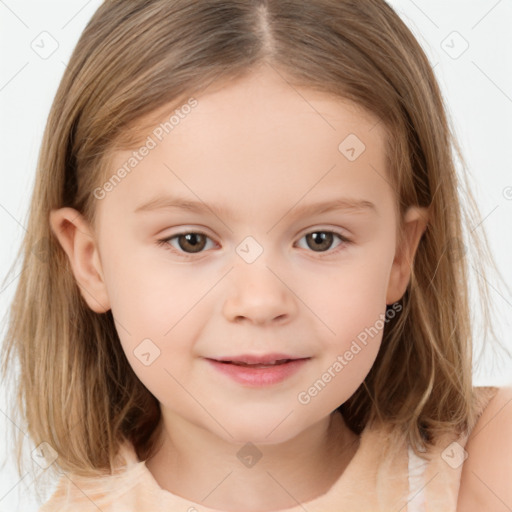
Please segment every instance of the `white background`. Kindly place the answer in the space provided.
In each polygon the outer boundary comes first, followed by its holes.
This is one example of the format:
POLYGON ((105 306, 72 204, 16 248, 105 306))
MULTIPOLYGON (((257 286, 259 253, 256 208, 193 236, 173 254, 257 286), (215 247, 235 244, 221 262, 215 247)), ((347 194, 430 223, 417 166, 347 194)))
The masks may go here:
MULTIPOLYGON (((471 172, 472 185, 478 201, 482 221, 477 230, 485 229, 498 266, 508 285, 512 285, 512 271, 509 265, 512 245, 512 194, 506 195, 512 185, 512 96, 511 48, 512 3, 505 0, 391 0, 391 4, 406 22, 425 49, 441 85, 455 129, 471 172), (459 56, 465 45, 469 45, 466 51, 459 56)), ((6 277, 24 233, 37 156, 50 105, 72 50, 85 25, 101 2, 97 0, 55 0, 40 2, 33 0, 0 0, 0 140, 2 157, 0 161, 0 223, 1 229, 0 280, 6 277), (58 44, 57 50, 45 60, 32 49, 43 36, 47 49, 52 44, 48 35, 39 36, 45 30, 58 44)), ((37 511, 37 505, 32 497, 32 475, 17 476, 11 458, 7 458, 5 443, 0 443, 0 461, 5 463, 0 469, 0 511, 37 511)), ((511 348, 510 323, 512 300, 510 293, 501 291, 491 276, 490 281, 496 316, 495 323, 500 340, 511 348)), ((500 385, 512 382, 512 364, 509 360, 500 366, 493 366, 489 358, 484 370, 475 376, 475 385, 495 384, 500 385)), ((17 282, 16 271, 0 287, 0 315, 4 315, 12 298, 17 282)), ((12 397, 2 397, 0 404, 0 433, 4 432, 9 422, 5 405, 12 397)), ((5 318, 0 326, 3 339, 5 328, 5 318)))

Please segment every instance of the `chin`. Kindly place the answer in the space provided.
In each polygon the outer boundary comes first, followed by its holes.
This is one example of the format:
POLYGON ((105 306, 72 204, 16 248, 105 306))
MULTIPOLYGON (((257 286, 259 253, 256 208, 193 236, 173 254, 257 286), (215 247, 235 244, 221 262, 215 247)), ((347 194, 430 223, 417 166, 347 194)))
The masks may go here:
POLYGON ((270 445, 283 443, 293 438, 301 432, 300 427, 290 421, 290 417, 286 418, 288 412, 280 415, 277 420, 271 414, 264 415, 263 413, 252 417, 247 417, 242 421, 241 417, 232 418, 230 422, 226 417, 222 423, 225 430, 217 425, 215 427, 215 433, 227 442, 237 444, 242 444, 251 443, 257 445, 270 445))

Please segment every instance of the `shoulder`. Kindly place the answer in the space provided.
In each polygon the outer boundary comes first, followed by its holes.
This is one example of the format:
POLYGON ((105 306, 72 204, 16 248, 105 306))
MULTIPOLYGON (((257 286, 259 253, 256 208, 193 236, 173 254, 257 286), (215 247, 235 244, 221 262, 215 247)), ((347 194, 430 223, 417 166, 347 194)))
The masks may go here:
POLYGON ((498 388, 478 419, 466 443, 467 458, 462 468, 457 510, 468 512, 476 511, 480 512, 491 511, 496 512, 512 510, 512 386, 498 388))

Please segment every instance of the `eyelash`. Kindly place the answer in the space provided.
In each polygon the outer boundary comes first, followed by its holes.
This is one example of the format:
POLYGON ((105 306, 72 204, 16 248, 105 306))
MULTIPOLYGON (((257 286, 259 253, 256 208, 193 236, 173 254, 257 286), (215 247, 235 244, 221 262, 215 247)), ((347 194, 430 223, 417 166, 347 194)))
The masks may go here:
MULTIPOLYGON (((203 251, 196 253, 188 253, 177 250, 168 243, 174 239, 188 234, 201 235, 211 240, 209 236, 205 233, 200 231, 185 231, 162 239, 158 239, 156 243, 165 249, 170 251, 174 254, 176 254, 180 257, 188 260, 193 259, 196 255, 200 255, 206 251, 203 251)), ((340 233, 332 230, 314 230, 304 234, 301 239, 313 233, 327 233, 335 235, 342 241, 335 249, 317 253, 321 258, 335 254, 347 248, 345 247, 353 242, 340 233)), ((316 252, 311 250, 310 252, 314 253, 316 252)))

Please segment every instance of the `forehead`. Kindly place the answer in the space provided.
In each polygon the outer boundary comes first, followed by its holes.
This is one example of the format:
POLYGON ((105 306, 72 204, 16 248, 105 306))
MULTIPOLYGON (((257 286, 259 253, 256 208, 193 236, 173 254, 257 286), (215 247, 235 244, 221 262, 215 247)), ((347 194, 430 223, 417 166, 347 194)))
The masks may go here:
MULTIPOLYGON (((166 188, 174 192, 178 189, 191 199, 215 194, 217 204, 224 200, 238 202, 240 206, 258 200, 281 200, 291 205, 307 194, 312 201, 337 185, 356 195, 365 187, 377 195, 383 187, 388 187, 386 154, 387 134, 383 125, 376 117, 348 100, 291 84, 269 67, 236 80, 213 85, 201 94, 194 96, 194 104, 184 99, 181 105, 164 106, 142 121, 142 146, 152 146, 143 158, 139 157, 111 197, 125 195, 124 199, 139 204, 144 197, 149 199, 155 190, 166 188)), ((109 170, 111 175, 134 158, 134 149, 114 153, 109 170)))
POLYGON ((230 127, 243 128, 241 135, 250 133, 253 139, 260 134, 259 128, 263 128, 263 135, 279 136, 284 124, 289 131, 290 121, 303 120, 311 124, 311 131, 320 132, 337 132, 336 137, 344 135, 338 131, 342 122, 342 129, 351 130, 367 143, 382 142, 388 135, 382 122, 372 113, 347 98, 297 84, 269 65, 264 65, 236 79, 220 80, 209 85, 199 93, 185 94, 171 102, 162 105, 133 123, 121 135, 119 148, 134 149, 144 141, 149 134, 158 139, 165 137, 172 131, 173 138, 198 135, 205 130, 211 130, 210 135, 219 134, 230 127), (166 124, 170 126, 170 131, 161 127, 166 124))
POLYGON ((197 98, 198 106, 194 108, 191 116, 187 115, 175 132, 186 134, 205 128, 219 134, 235 132, 241 136, 250 134, 252 143, 258 144, 258 137, 268 142, 269 135, 279 138, 281 134, 288 139, 295 123, 298 132, 304 133, 304 137, 297 136, 297 141, 302 142, 308 136, 318 143, 318 137, 327 136, 329 140, 334 141, 343 136, 343 131, 356 133, 369 144, 376 144, 386 138, 384 127, 374 115, 348 99, 294 84, 268 66, 236 80, 213 85, 197 98))

